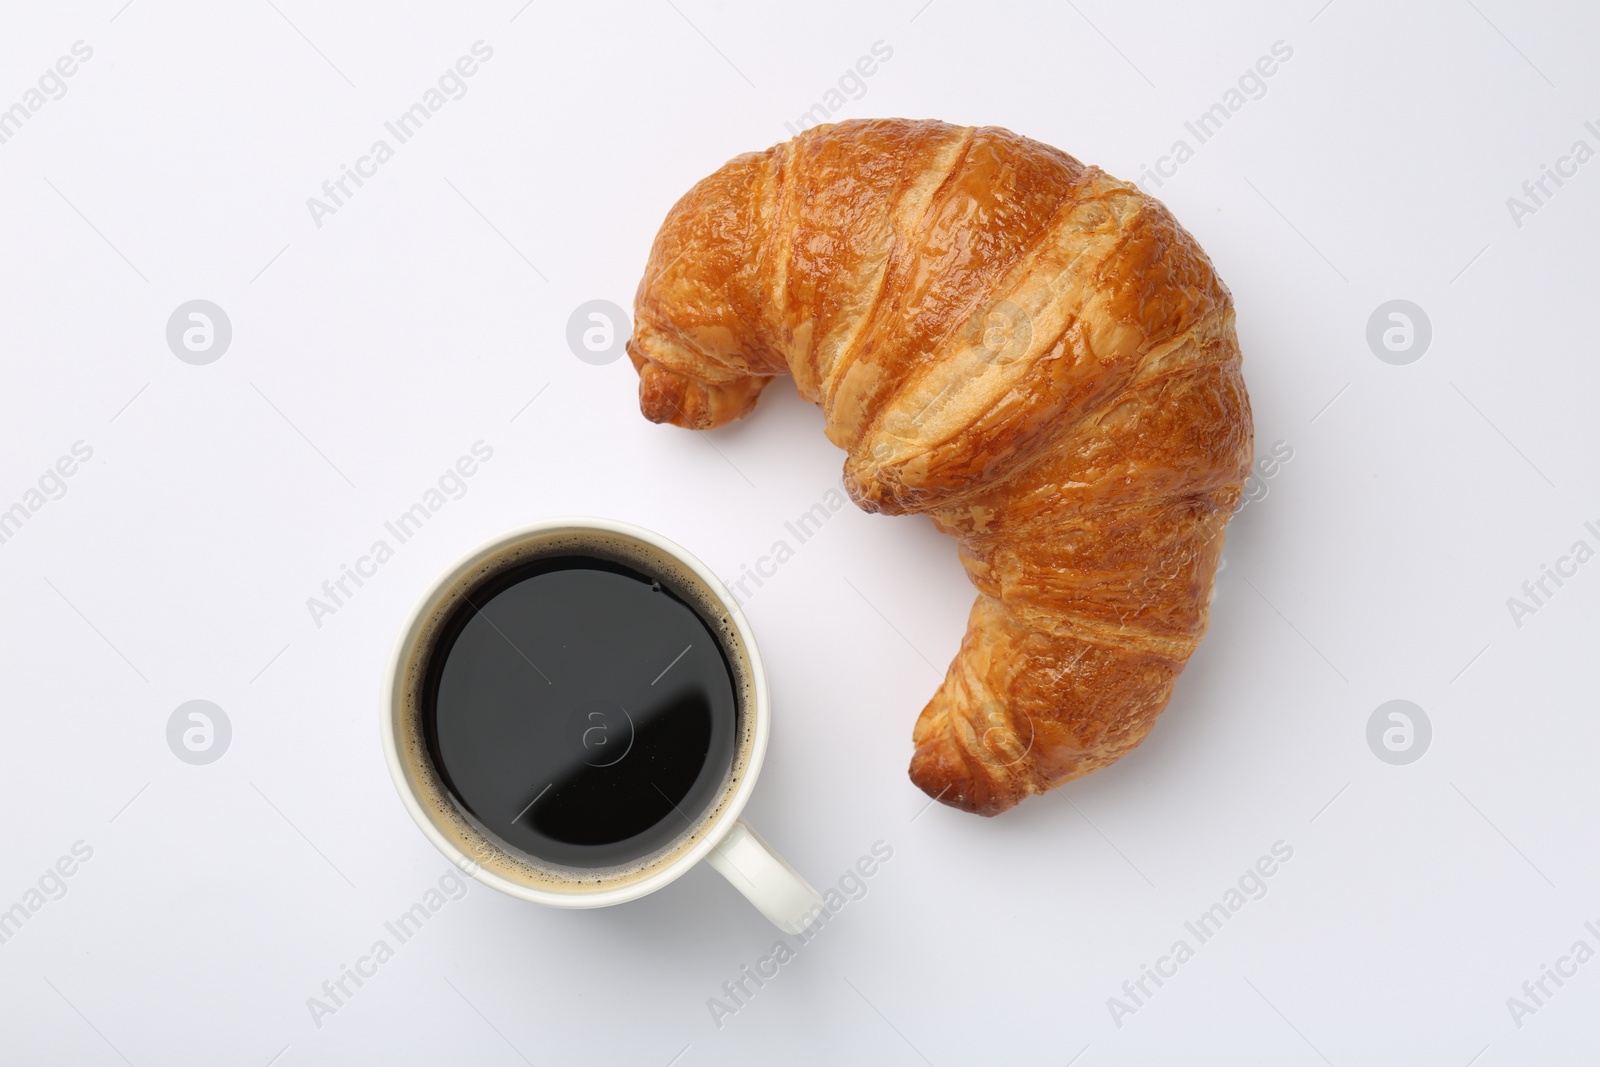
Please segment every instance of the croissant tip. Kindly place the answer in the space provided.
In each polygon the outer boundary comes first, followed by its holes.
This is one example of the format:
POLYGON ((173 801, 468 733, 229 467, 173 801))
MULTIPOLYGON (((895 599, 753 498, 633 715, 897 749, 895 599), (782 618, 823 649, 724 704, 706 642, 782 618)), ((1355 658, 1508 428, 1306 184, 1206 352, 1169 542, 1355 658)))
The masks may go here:
POLYGON ((941 792, 931 792, 924 787, 920 787, 925 794, 945 805, 970 814, 991 818, 1001 814, 1015 805, 1013 800, 991 797, 981 800, 964 789, 952 789, 947 785, 941 792))
POLYGON ((980 781, 963 773, 939 772, 932 759, 924 759, 924 751, 920 751, 913 758, 908 774, 914 784, 933 800, 965 812, 986 817, 993 817, 1013 808, 1021 798, 1002 791, 974 788, 980 781))

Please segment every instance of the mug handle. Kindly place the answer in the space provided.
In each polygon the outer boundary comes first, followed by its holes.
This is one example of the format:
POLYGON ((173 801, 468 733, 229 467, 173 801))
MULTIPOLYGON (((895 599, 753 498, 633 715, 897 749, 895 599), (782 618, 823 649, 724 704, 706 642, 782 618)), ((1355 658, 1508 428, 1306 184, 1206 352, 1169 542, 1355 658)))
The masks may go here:
POLYGON ((801 934, 824 908, 822 896, 759 836, 752 826, 740 817, 731 830, 707 856, 708 862, 779 928, 790 934, 801 934))

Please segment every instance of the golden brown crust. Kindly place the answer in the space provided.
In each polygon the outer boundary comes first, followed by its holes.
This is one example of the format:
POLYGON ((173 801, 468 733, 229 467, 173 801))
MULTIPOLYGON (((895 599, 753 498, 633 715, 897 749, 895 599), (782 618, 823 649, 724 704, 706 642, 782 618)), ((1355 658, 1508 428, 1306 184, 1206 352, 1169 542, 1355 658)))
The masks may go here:
POLYGON ((740 156, 690 190, 668 214, 640 285, 629 355, 640 375, 641 410, 653 421, 706 429, 747 415, 772 377, 791 372, 802 395, 824 407, 828 437, 846 451, 845 487, 864 510, 924 514, 960 540, 963 563, 979 592, 959 654, 915 726, 912 780, 945 803, 986 815, 1115 761, 1145 738, 1203 632, 1225 525, 1248 473, 1253 437, 1229 295, 1202 251, 1159 202, 1057 150, 998 128, 891 119, 822 125, 768 151, 740 156))

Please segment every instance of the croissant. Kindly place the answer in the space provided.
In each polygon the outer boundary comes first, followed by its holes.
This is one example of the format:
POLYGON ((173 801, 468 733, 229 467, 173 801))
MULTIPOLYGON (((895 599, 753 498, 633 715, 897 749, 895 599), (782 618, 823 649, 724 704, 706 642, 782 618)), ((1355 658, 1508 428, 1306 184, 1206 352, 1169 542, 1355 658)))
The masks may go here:
POLYGON ((850 497, 867 512, 926 515, 959 541, 961 560, 978 593, 959 652, 915 724, 911 779, 931 797, 986 816, 1116 761, 1144 739, 1204 632, 1223 535, 1251 463, 1253 436, 1230 295, 1202 250, 1158 200, 1053 148, 1002 129, 884 118, 818 126, 765 151, 737 156, 674 205, 655 240, 637 296, 628 353, 639 375, 641 409, 649 420, 704 430, 745 416, 773 377, 789 372, 802 396, 824 408, 828 439, 848 453, 843 476, 850 497))

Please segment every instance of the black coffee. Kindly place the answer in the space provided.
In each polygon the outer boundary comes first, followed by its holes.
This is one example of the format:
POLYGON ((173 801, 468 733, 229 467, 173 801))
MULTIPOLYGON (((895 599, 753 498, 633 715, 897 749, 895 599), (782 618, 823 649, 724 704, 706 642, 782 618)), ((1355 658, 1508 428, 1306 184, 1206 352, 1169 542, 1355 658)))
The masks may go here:
POLYGON ((542 860, 570 867, 597 868, 630 863, 660 849, 699 821, 722 790, 734 756, 738 718, 735 678, 715 632, 690 605, 650 575, 607 559, 563 554, 518 565, 471 591, 443 627, 428 662, 421 719, 432 759, 441 778, 462 808, 502 841, 542 860))

